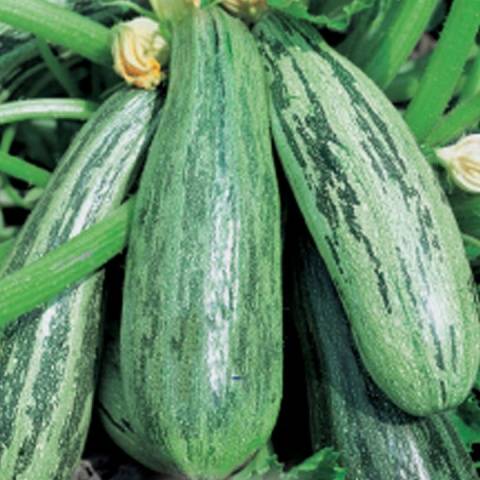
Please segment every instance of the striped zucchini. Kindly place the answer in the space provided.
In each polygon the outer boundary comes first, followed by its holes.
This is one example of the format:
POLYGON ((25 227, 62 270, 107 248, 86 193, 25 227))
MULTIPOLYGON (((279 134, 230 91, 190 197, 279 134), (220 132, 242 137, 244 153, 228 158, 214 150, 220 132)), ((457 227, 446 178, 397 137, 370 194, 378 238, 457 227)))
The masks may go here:
POLYGON ((350 480, 471 480, 476 478, 471 460, 451 424, 443 413, 426 418, 412 417, 400 410, 387 399, 371 380, 364 369, 355 349, 347 319, 324 264, 305 228, 301 225, 291 255, 292 298, 288 306, 299 333, 305 360, 313 445, 316 450, 331 444, 340 452, 350 480))
POLYGON ((282 387, 282 345, 280 267, 280 223, 279 200, 270 144, 267 99, 262 63, 253 38, 243 24, 215 6, 194 14, 180 23, 174 32, 170 84, 166 103, 141 181, 135 211, 127 263, 121 334, 121 365, 126 402, 136 431, 155 447, 166 470, 196 479, 223 479, 267 441, 277 417, 282 387))
POLYGON ((400 116, 383 94, 363 73, 329 47, 311 26, 277 15, 271 15, 258 22, 255 32, 264 58, 271 90, 271 113, 275 143, 294 194, 309 228, 335 282, 352 324, 354 337, 365 365, 375 381, 394 403, 411 414, 426 415, 456 406, 468 395, 478 368, 480 334, 476 293, 458 229, 451 211, 434 175, 400 116))
POLYGON ((107 328, 102 355, 101 373, 98 388, 97 409, 104 428, 116 444, 125 452, 140 463, 154 471, 162 471, 162 464, 158 464, 155 453, 149 453, 151 446, 143 441, 142 437, 136 433, 129 416, 124 397, 120 366, 119 326, 114 324, 107 324, 107 328))
MULTIPOLYGON (((103 274, 99 273, 68 289, 56 299, 23 316, 3 331, 0 340, 0 470, 2 480, 28 480, 32 479, 69 480, 81 454, 90 419, 95 377, 95 366, 99 348, 102 282, 103 274)), ((1 273, 5 275, 29 264, 102 218, 121 201, 132 179, 151 131, 153 115, 157 107, 157 94, 123 89, 106 101, 76 137, 54 174, 43 195, 24 226, 1 273)))

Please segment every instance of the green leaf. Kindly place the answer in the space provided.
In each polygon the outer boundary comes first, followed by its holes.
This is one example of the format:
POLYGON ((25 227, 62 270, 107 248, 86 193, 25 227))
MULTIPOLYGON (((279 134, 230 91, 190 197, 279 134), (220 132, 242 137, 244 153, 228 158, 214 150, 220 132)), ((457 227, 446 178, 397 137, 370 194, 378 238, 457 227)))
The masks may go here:
POLYGON ((480 240, 474 237, 464 234, 462 235, 464 242, 465 250, 468 258, 470 262, 477 261, 480 257, 480 240))
POLYGON ((327 0, 322 2, 303 0, 268 0, 267 3, 271 8, 278 10, 288 15, 311 22, 321 27, 325 27, 337 31, 345 31, 349 26, 352 16, 361 11, 371 7, 373 4, 373 0, 341 0, 335 1, 327 0))
POLYGON ((346 476, 346 470, 338 466, 339 453, 333 450, 335 449, 329 447, 321 450, 306 460, 301 464, 295 467, 282 477, 286 480, 344 480, 346 476))
POLYGON ((267 443, 257 454, 251 462, 243 469, 238 473, 232 477, 232 480, 250 480, 264 478, 266 474, 270 476, 275 473, 278 479, 283 471, 283 466, 279 463, 271 445, 271 443, 267 443))
POLYGON ((480 407, 478 401, 473 393, 472 393, 463 404, 462 404, 454 411, 448 414, 458 433, 464 443, 471 452, 473 444, 480 443, 480 407))
POLYGON ((284 471, 284 467, 278 460, 270 445, 268 443, 245 468, 239 473, 232 477, 232 480, 344 480, 346 475, 346 470, 338 466, 339 454, 329 447, 321 450, 287 472, 284 471))

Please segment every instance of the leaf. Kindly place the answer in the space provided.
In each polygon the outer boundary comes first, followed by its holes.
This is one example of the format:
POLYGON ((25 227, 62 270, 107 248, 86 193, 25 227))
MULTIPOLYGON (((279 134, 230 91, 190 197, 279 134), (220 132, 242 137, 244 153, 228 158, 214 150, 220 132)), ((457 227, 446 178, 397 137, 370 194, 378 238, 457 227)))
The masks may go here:
POLYGON ((345 480, 346 470, 338 466, 339 454, 331 448, 326 448, 319 451, 299 465, 286 472, 284 471, 284 467, 278 460, 270 445, 268 443, 243 470, 232 477, 232 480, 345 480))
POLYGON ((267 4, 272 8, 280 11, 288 15, 311 22, 321 27, 325 27, 337 31, 344 31, 348 28, 352 16, 357 13, 373 6, 374 0, 340 0, 333 2, 328 0, 325 2, 302 0, 267 0, 267 4))
POLYGON ((455 427, 461 439, 468 449, 472 451, 473 444, 480 443, 480 406, 474 394, 472 393, 463 404, 460 405, 455 411, 448 413, 448 415, 455 427))
POLYGON ((283 468, 282 466, 278 461, 270 442, 261 449, 250 463, 243 469, 240 472, 233 476, 231 480, 251 480, 265 478, 266 475, 271 475, 276 474, 278 479, 281 474, 282 476, 283 468))
POLYGON ((344 480, 346 476, 346 470, 338 466, 339 453, 333 450, 335 449, 329 447, 321 450, 306 460, 301 464, 295 467, 282 477, 286 480, 344 480))
POLYGON ((465 250, 469 261, 473 262, 477 261, 480 257, 480 240, 467 234, 463 234, 462 237, 464 241, 465 250))

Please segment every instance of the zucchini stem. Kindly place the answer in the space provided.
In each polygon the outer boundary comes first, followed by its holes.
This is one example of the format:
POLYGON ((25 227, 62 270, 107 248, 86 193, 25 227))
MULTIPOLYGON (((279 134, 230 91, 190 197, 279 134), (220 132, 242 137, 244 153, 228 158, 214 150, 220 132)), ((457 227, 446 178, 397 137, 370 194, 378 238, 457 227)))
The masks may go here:
POLYGON ((14 239, 10 239, 0 243, 0 270, 12 249, 14 244, 14 239))
POLYGON ((89 119, 96 109, 98 105, 93 102, 80 99, 35 99, 31 100, 21 100, 9 102, 0 105, 0 125, 27 120, 40 119, 58 119, 85 120, 89 119))
POLYGON ((109 29, 98 22, 74 12, 42 0, 0 0, 0 17, 2 21, 20 30, 29 32, 44 40, 66 48, 96 63, 109 66, 112 62, 110 53, 111 39, 111 33, 109 29))
POLYGON ((128 229, 132 216, 134 200, 130 199, 106 218, 36 261, 13 273, 3 277, 0 281, 0 329, 5 327, 21 315, 50 300, 67 288, 73 285, 95 271, 116 255, 122 251, 127 243, 128 229))
POLYGON ((376 45, 371 55, 368 55, 368 60, 362 68, 383 90, 391 83, 406 60, 411 53, 427 26, 437 4, 437 0, 405 0, 392 7, 385 19, 383 28, 377 29, 382 41, 369 40, 376 45))
MULTIPOLYGON (((24 199, 20 194, 11 184, 8 177, 4 174, 0 174, 0 189, 6 194, 8 198, 15 206, 27 209, 30 209, 30 205, 24 199)), ((0 142, 0 152, 8 154, 13 143, 17 130, 16 125, 11 125, 5 129, 0 142)))
POLYGON ((31 164, 19 158, 10 155, 4 152, 0 151, 0 172, 10 176, 24 181, 32 185, 44 188, 47 184, 51 175, 48 171, 44 169, 31 164))
POLYGON ((480 120, 480 90, 476 95, 462 102, 440 120, 437 123, 425 140, 425 143, 431 146, 443 145, 459 137, 469 128, 477 125, 480 120))
POLYGON ((369 56, 374 50, 379 43, 386 29, 386 20, 389 12, 394 5, 389 2, 377 1, 374 8, 367 9, 358 15, 353 24, 353 29, 342 43, 338 47, 338 51, 349 58, 353 62, 359 66, 364 65, 369 56))
POLYGON ((413 60, 409 62, 402 67, 402 72, 399 73, 391 83, 386 90, 386 94, 393 103, 409 101, 415 94, 420 83, 420 79, 424 72, 430 55, 427 55, 416 60, 413 60))
POLYGON ((461 93, 460 98, 461 102, 467 100, 473 97, 478 93, 480 93, 480 53, 478 53, 473 64, 469 70, 466 82, 463 87, 461 93))
POLYGON ((5 153, 8 153, 14 141, 17 129, 15 125, 11 125, 5 129, 2 135, 0 143, 0 150, 5 153))
POLYGON ((472 47, 480 24, 480 0, 454 0, 439 41, 432 55, 431 59, 423 76, 417 93, 408 107, 405 118, 419 141, 423 141, 430 133, 448 104, 452 96, 472 47))
POLYGON ((69 71, 57 58, 53 53, 48 44, 42 39, 37 37, 37 45, 40 53, 44 61, 51 73, 68 94, 72 98, 81 97, 81 93, 69 71))
MULTIPOLYGON (((385 92, 392 102, 403 102, 410 101, 415 95, 419 87, 421 79, 425 71, 431 57, 431 53, 416 60, 411 60, 402 67, 402 71, 395 78, 385 92)), ((460 78, 455 87, 454 96, 460 94, 466 87, 467 81, 469 81, 471 72, 475 69, 473 62, 477 62, 477 57, 480 53, 479 47, 476 44, 469 55, 467 67, 470 73, 464 73, 460 78)), ((479 80, 479 88, 480 86, 480 77, 479 80)))

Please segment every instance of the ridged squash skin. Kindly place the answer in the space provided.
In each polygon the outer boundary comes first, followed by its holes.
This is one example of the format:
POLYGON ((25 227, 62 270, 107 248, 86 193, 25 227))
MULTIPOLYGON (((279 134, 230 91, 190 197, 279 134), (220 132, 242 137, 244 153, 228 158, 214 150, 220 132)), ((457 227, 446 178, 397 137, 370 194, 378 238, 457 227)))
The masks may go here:
MULTIPOLYGON (((0 476, 2 480, 70 480, 74 469, 80 459, 89 425, 94 391, 96 365, 101 338, 101 305, 103 272, 99 272, 65 291, 54 300, 21 317, 2 332, 0 339, 0 476)), ((56 170, 42 197, 28 218, 0 275, 7 275, 34 261, 101 219, 120 203, 140 163, 141 155, 150 139, 154 115, 158 106, 156 93, 123 89, 105 102, 78 134, 56 170)))
POLYGON ((262 62, 252 36, 240 21, 215 7, 197 12, 178 25, 173 36, 170 84, 165 107, 140 183, 128 252, 121 333, 121 367, 126 401, 136 432, 155 447, 166 470, 193 479, 221 479, 248 460, 268 439, 277 417, 282 388, 282 344, 280 266, 280 223, 279 200, 270 142, 267 96, 262 62))
POLYGON ((306 229, 303 225, 296 230, 301 231, 285 255, 290 258, 291 298, 287 305, 299 333, 305 361, 312 441, 315 450, 332 445, 341 453, 348 480, 472 480, 477 478, 469 455, 446 415, 438 414, 425 418, 413 417, 405 413, 392 404, 371 380, 364 368, 354 345, 349 323, 324 263, 306 229))
POLYGON ((478 368, 480 331, 476 293, 459 231, 447 201, 432 171, 403 120, 381 91, 358 69, 328 46, 312 27, 295 20, 272 14, 263 18, 256 26, 255 32, 264 60, 271 92, 271 114, 274 140, 285 172, 310 231, 334 281, 353 327, 353 334, 364 364, 375 381, 396 405, 413 415, 427 415, 454 407, 464 400, 472 386, 478 368))

